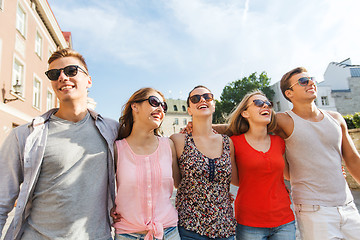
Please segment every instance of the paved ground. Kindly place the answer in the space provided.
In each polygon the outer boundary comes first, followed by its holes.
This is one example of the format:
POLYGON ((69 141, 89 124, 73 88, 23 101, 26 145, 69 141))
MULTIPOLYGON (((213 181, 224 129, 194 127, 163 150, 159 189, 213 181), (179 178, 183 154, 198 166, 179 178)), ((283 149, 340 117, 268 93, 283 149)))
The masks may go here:
MULTIPOLYGON (((352 190, 352 193, 354 197, 354 201, 358 209, 360 209, 360 190, 352 190)), ((14 213, 14 211, 11 211, 9 215, 8 220, 3 230, 3 233, 0 239, 1 240, 3 240, 4 236, 4 234, 10 223, 13 217, 14 213)), ((238 188, 231 185, 231 192, 236 196, 237 189, 238 188)), ((174 200, 175 194, 175 190, 173 195, 172 200, 174 200)), ((297 239, 300 239, 298 236, 297 239)), ((297 232, 297 236, 299 235, 297 232)))

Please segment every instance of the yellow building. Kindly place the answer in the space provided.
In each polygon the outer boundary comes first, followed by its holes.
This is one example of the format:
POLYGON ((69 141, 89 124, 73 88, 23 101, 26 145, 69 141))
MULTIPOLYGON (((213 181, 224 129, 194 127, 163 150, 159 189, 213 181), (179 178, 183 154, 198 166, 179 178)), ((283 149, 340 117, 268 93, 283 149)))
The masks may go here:
POLYGON ((48 3, 47 0, 0 0, 0 84, 2 96, 0 103, 0 145, 12 128, 30 121, 33 117, 41 114, 51 108, 55 107, 57 104, 55 95, 51 87, 51 83, 44 74, 48 66, 47 61, 50 55, 59 48, 71 47, 71 32, 62 32, 48 3))
POLYGON ((185 100, 176 99, 167 99, 166 102, 168 106, 168 110, 162 124, 161 128, 163 132, 164 136, 169 136, 174 133, 177 133, 186 126, 189 121, 191 121, 191 117, 192 116, 188 115, 187 109, 187 105, 185 100))

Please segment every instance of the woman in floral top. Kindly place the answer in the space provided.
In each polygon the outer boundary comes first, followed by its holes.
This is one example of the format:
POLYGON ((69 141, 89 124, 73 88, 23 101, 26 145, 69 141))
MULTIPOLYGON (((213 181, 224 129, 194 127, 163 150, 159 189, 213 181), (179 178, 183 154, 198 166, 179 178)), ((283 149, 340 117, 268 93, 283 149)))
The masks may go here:
POLYGON ((212 116, 215 110, 215 104, 213 100, 213 95, 208 88, 201 86, 197 86, 190 92, 187 100, 188 108, 188 112, 192 117, 193 126, 191 134, 174 134, 171 137, 175 145, 181 174, 181 181, 178 190, 176 200, 176 207, 178 211, 179 218, 178 225, 180 235, 182 239, 234 239, 236 224, 230 196, 230 181, 237 186, 237 171, 234 158, 234 149, 231 139, 227 136, 214 133, 212 129, 212 116))

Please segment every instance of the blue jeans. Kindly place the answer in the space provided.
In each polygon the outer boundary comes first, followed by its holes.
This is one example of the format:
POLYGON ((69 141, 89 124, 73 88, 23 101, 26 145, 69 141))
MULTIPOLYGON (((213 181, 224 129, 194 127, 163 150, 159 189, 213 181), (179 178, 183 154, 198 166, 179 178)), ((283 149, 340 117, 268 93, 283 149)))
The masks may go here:
POLYGON ((198 234, 192 231, 187 230, 183 227, 182 226, 178 226, 179 233, 181 238, 181 240, 235 240, 234 236, 232 236, 228 238, 210 238, 206 236, 198 234))
MULTIPOLYGON (((116 234, 115 236, 115 240, 144 240, 146 234, 129 233, 127 234, 116 234)), ((163 239, 166 240, 180 240, 180 238, 177 227, 171 227, 164 229, 164 234, 163 239)))
POLYGON ((237 224, 236 231, 236 236, 237 240, 268 240, 295 240, 296 238, 295 233, 296 229, 295 226, 295 221, 293 221, 286 224, 276 227, 272 228, 268 228, 252 227, 239 224, 237 224))

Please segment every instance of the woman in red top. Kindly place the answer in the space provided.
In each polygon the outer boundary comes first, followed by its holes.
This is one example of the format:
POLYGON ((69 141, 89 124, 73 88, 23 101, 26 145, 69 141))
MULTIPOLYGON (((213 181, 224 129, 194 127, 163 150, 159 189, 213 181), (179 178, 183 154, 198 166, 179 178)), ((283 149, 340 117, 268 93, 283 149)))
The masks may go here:
POLYGON ((289 194, 284 183, 284 173, 288 172, 283 156, 285 152, 285 145, 284 140, 277 136, 268 134, 276 127, 275 119, 275 115, 271 104, 263 93, 259 91, 255 91, 246 95, 237 107, 229 117, 229 130, 235 149, 236 164, 238 169, 239 183, 239 188, 235 202, 235 215, 237 223, 236 235, 237 239, 265 239, 288 240, 295 239, 295 228, 294 215, 290 207, 290 201, 289 194))

